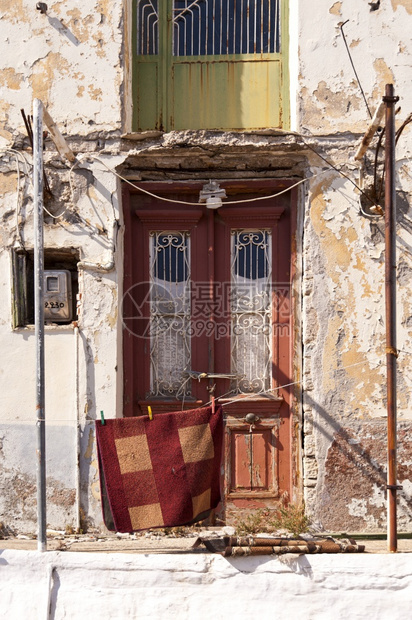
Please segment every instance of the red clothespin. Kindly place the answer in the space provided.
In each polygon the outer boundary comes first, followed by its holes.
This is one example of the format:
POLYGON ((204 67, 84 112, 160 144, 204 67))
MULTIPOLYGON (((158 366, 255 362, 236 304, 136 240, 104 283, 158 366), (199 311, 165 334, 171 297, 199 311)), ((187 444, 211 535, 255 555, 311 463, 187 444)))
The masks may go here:
POLYGON ((216 413, 215 412, 215 398, 213 395, 211 398, 212 414, 216 413))

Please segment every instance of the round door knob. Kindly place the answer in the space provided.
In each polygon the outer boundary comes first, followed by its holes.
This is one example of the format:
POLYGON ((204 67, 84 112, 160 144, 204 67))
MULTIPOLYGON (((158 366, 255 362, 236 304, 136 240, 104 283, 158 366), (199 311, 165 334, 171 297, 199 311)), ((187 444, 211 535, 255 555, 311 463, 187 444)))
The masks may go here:
POLYGON ((249 424, 253 424, 257 423, 260 419, 256 414, 252 413, 248 413, 245 417, 245 421, 249 424))

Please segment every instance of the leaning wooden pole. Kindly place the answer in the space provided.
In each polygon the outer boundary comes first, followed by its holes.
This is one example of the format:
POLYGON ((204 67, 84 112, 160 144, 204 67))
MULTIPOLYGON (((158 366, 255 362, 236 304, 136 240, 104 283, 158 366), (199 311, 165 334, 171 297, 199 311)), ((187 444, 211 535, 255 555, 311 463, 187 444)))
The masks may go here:
POLYGON ((35 302, 35 330, 36 352, 36 415, 37 437, 37 483, 38 551, 47 551, 46 526, 46 476, 45 453, 45 366, 44 343, 44 254, 43 231, 43 104, 38 98, 33 101, 33 175, 34 197, 34 292, 35 302))
POLYGON ((396 204, 395 181, 395 104, 399 97, 394 97, 394 86, 387 83, 383 100, 386 104, 385 141, 385 168, 386 172, 385 187, 385 294, 386 316, 386 350, 387 372, 387 449, 388 453, 387 492, 388 518, 387 524, 388 532, 388 551, 397 552, 397 439, 396 434, 397 420, 397 403, 396 380, 397 359, 396 336, 396 204))

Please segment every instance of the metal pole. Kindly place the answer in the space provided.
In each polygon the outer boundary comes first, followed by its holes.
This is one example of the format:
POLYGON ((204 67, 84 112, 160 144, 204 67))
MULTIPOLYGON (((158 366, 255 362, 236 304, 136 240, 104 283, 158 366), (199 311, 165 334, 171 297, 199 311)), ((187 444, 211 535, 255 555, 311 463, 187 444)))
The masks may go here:
POLYGON ((80 421, 79 398, 79 332, 78 323, 74 321, 75 356, 75 388, 76 410, 76 473, 76 529, 78 533, 80 533, 81 525, 81 511, 80 513, 81 504, 80 500, 81 494, 80 465, 80 452, 81 448, 80 443, 80 436, 81 428, 80 421))
POLYGON ((34 203, 34 281, 35 315, 36 367, 36 415, 37 437, 37 481, 38 551, 47 551, 46 526, 46 477, 45 454, 45 379, 44 347, 44 266, 43 227, 43 103, 36 98, 33 103, 33 167, 34 203))
POLYGON ((385 188, 385 294, 386 316, 386 350, 387 372, 387 445, 388 455, 387 492, 388 516, 387 523, 388 551, 397 552, 397 474, 396 431, 397 400, 396 389, 396 361, 397 357, 396 340, 396 204, 395 181, 395 113, 394 106, 399 97, 394 97, 394 86, 387 83, 383 100, 386 105, 385 140, 385 167, 386 171, 385 188))

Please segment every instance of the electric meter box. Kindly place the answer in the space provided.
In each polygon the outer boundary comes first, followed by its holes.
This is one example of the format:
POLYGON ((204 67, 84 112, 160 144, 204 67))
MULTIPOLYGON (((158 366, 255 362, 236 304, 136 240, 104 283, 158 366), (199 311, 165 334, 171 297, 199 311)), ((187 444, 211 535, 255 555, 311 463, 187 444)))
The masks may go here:
POLYGON ((71 273, 67 270, 44 270, 44 320, 55 322, 71 322, 73 311, 72 296, 72 290, 71 273))

